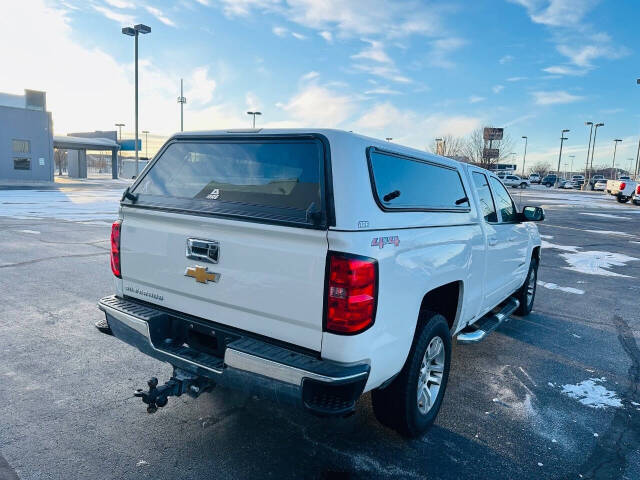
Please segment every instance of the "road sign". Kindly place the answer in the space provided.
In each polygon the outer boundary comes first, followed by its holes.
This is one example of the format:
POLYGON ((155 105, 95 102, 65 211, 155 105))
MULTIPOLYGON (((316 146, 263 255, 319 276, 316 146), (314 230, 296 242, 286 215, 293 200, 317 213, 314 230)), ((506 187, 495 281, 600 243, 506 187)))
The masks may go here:
POLYGON ((488 141, 497 140, 502 140, 503 138, 503 128, 484 128, 483 137, 484 135, 484 140, 488 141))
MULTIPOLYGON (((120 142, 121 150, 124 151, 134 151, 135 149, 135 141, 136 140, 133 139, 129 140, 121 140, 120 142)), ((138 150, 139 152, 142 148, 142 139, 138 139, 138 150)))
POLYGON ((483 159, 486 159, 484 160, 499 158, 499 149, 488 148, 484 148, 483 153, 483 159))

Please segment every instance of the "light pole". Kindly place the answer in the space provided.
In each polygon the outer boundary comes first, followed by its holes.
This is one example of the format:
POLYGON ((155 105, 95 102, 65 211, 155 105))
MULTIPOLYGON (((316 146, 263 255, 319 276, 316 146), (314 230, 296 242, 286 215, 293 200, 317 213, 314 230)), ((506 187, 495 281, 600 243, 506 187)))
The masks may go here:
POLYGON ((571 172, 573 176, 573 163, 575 156, 575 154, 574 156, 573 154, 568 156, 571 158, 570 169, 570 174, 571 172))
POLYGON ((617 176, 615 169, 615 162, 616 156, 617 144, 623 140, 620 139, 614 139, 614 149, 612 165, 612 169, 613 179, 615 180, 617 176))
POLYGON ((146 148, 145 155, 147 159, 148 160, 149 160, 148 153, 148 137, 149 131, 147 130, 145 130, 141 132, 144 134, 145 134, 145 150, 146 148))
POLYGON ((586 180, 588 176, 589 159, 590 153, 592 136, 593 132, 593 127, 594 123, 589 121, 590 122, 585 122, 585 126, 590 126, 590 133, 588 147, 586 159, 585 169, 585 173, 584 178, 585 178, 585 182, 583 185, 583 189, 586 189, 587 184, 586 180))
POLYGON ((525 169, 526 155, 527 151, 528 137, 526 136, 522 136, 523 139, 525 139, 525 144, 524 149, 523 160, 522 175, 524 178, 525 174, 525 169))
POLYGON ((558 163, 557 170, 556 182, 559 183, 560 177, 559 178, 560 172, 561 161, 563 145, 564 140, 565 140, 569 139, 567 138, 563 135, 571 130, 568 129, 563 129, 561 133, 561 142, 560 146, 558 163))
POLYGON ((258 111, 248 111, 247 114, 252 116, 253 118, 253 124, 252 122, 253 127, 251 128, 255 129, 255 119, 256 115, 262 115, 262 113, 258 111))
POLYGON ((598 123, 594 125, 595 128, 593 138, 593 142, 591 152, 591 158, 589 172, 589 180, 588 184, 590 185, 591 175, 591 173, 593 169, 593 162, 595 150, 597 131, 599 127, 604 126, 604 123, 598 123))
POLYGON ((180 104, 180 122, 181 128, 180 130, 182 133, 183 129, 183 107, 184 105, 187 101, 186 97, 184 97, 183 92, 183 79, 181 79, 181 83, 180 94, 176 102, 180 104))
MULTIPOLYGON (((121 147, 118 150, 118 164, 119 170, 118 174, 120 175, 122 167, 121 147)), ((115 126, 118 127, 119 131, 119 142, 121 145, 122 137, 122 127, 126 125, 123 123, 116 123, 115 126)))
POLYGON ((126 27, 122 28, 122 33, 129 36, 133 36, 135 39, 135 142, 134 146, 135 154, 135 162, 136 178, 139 173, 138 137, 138 40, 139 34, 146 34, 151 32, 151 28, 143 24, 138 24, 131 27, 126 27))

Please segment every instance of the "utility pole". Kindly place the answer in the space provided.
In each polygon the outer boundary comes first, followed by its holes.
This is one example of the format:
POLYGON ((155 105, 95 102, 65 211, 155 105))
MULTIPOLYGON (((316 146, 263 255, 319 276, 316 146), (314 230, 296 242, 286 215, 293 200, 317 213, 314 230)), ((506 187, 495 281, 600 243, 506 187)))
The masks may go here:
POLYGON ((570 159, 571 158, 570 168, 570 172, 573 176, 573 163, 575 156, 576 155, 569 155, 570 159))
POLYGON ((181 104, 180 105, 180 131, 183 132, 183 109, 184 105, 187 101, 183 94, 183 80, 181 77, 180 84, 180 95, 177 100, 177 103, 181 104))
MULTIPOLYGON (((119 176, 121 174, 122 164, 121 148, 119 148, 118 151, 118 165, 119 169, 118 174, 119 176)), ((115 126, 117 126, 119 130, 119 142, 121 145, 122 139, 122 127, 126 125, 123 123, 116 123, 115 126)))
POLYGON ((634 173, 634 178, 637 182, 638 176, 638 172, 640 165, 640 140, 639 140, 635 166, 634 173))
POLYGON ((605 125, 603 124, 605 123, 596 123, 595 126, 592 148, 591 153, 591 159, 589 173, 589 180, 588 185, 590 185, 591 175, 592 170, 593 172, 593 161, 595 149, 597 133, 598 128, 605 125))
POLYGON ((525 175, 525 169, 526 155, 527 151, 528 137, 526 136, 522 136, 523 139, 525 139, 525 144, 523 158, 522 177, 526 176, 525 175))
POLYGON ((556 183, 559 183, 560 177, 561 160, 562 154, 563 144, 564 140, 565 140, 569 139, 567 138, 563 135, 571 130, 568 129, 563 129, 561 133, 561 142, 560 146, 558 163, 557 170, 556 183))
POLYGON ((617 144, 623 140, 620 139, 614 139, 614 149, 612 165, 612 169, 613 179, 615 180, 617 176, 615 169, 615 162, 616 156, 617 144))

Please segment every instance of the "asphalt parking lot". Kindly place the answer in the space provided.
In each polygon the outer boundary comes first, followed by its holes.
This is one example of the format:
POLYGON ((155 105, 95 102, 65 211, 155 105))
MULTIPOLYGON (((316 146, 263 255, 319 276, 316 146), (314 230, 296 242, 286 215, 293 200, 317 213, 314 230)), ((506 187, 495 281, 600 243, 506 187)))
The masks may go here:
POLYGON ((435 427, 421 439, 407 440, 380 426, 373 416, 368 395, 360 400, 356 414, 346 419, 321 419, 256 398, 220 388, 195 400, 182 396, 154 415, 148 415, 142 403, 131 394, 152 376, 165 380, 172 374, 169 366, 148 358, 113 338, 100 334, 92 324, 102 316, 95 306, 98 298, 113 293, 107 240, 122 185, 70 186, 56 190, 0 190, 0 478, 42 479, 103 478, 196 478, 430 478, 557 478, 640 479, 640 206, 617 204, 613 198, 598 194, 542 189, 512 190, 520 205, 543 205, 548 217, 539 227, 544 240, 537 297, 533 313, 525 319, 514 317, 480 345, 456 346, 446 397, 435 427))

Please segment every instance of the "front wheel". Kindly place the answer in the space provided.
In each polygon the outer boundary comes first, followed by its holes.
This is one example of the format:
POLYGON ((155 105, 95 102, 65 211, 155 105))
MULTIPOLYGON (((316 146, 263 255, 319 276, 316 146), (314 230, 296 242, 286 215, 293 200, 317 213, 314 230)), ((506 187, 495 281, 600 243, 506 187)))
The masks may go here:
POLYGON ((514 296, 521 303, 515 313, 519 316, 527 316, 532 310, 537 287, 537 275, 538 263, 537 259, 532 258, 527 276, 524 283, 514 296))
POLYGON ((426 432, 433 424, 441 406, 447 384, 451 359, 451 339, 449 327, 446 320, 442 315, 431 312, 424 312, 416 333, 411 350, 402 370, 388 387, 372 391, 372 406, 377 419, 384 425, 391 428, 408 437, 416 437, 426 432))

